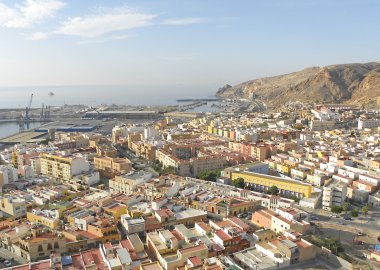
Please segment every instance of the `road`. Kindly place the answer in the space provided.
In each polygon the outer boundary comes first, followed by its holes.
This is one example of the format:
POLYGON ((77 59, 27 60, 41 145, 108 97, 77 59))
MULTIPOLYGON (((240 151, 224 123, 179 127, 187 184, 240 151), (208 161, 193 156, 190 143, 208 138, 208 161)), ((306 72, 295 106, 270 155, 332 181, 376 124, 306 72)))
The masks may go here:
POLYGON ((377 209, 370 211, 367 217, 361 216, 354 218, 350 221, 345 221, 342 216, 345 214, 341 214, 339 218, 329 217, 330 213, 319 209, 314 211, 312 215, 317 217, 316 223, 324 223, 339 226, 340 230, 344 231, 361 232, 365 233, 370 236, 371 244, 377 244, 377 239, 380 235, 380 210, 377 209), (343 221, 347 224, 345 225, 340 225, 337 223, 343 221))
MULTIPOLYGON (((12 266, 16 266, 18 265, 27 263, 28 262, 24 259, 20 257, 14 258, 16 257, 15 254, 14 254, 9 251, 2 248, 0 248, 0 257, 9 260, 12 264, 12 266)), ((6 266, 2 263, 0 263, 0 269, 6 268, 6 266)))
POLYGON ((320 232, 322 237, 325 236, 338 239, 345 250, 345 253, 353 258, 357 261, 363 264, 370 264, 375 269, 380 269, 379 264, 368 260, 364 257, 368 252, 369 249, 373 249, 374 245, 378 243, 377 237, 380 235, 380 219, 378 218, 380 215, 379 210, 374 210, 369 213, 367 217, 363 216, 355 218, 351 221, 347 221, 342 218, 344 214, 337 218, 331 217, 329 212, 320 209, 312 212, 312 216, 317 217, 318 220, 314 220, 310 221, 318 225, 314 233, 320 232), (355 244, 354 241, 356 235, 356 239, 363 242, 363 244, 355 244), (364 236, 357 236, 358 232, 364 233, 364 236), (346 225, 340 224, 343 220, 346 225))
POLYGON ((115 146, 118 152, 118 156, 121 157, 125 157, 129 159, 134 165, 134 166, 136 169, 140 169, 148 171, 152 173, 153 177, 157 177, 159 176, 157 172, 149 165, 149 161, 146 161, 148 160, 138 158, 134 153, 127 148, 125 147, 121 147, 120 145, 116 145, 115 143, 114 147, 115 146))

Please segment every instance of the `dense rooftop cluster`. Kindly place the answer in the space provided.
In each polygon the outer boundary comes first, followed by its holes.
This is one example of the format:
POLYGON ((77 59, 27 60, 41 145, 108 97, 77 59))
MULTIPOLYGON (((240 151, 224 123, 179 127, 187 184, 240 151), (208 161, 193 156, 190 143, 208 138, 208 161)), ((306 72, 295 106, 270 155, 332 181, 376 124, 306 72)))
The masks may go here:
MULTIPOLYGON (((379 122, 374 114, 354 107, 330 105, 299 109, 295 112, 226 114, 206 114, 187 119, 181 117, 160 119, 145 124, 116 126, 106 135, 89 132, 58 132, 48 144, 27 143, 4 147, 0 153, 0 186, 2 190, 0 198, 0 249, 14 258, 12 269, 187 269, 276 269, 296 264, 308 266, 338 263, 343 267, 360 262, 339 257, 338 247, 319 245, 315 239, 318 226, 328 226, 342 231, 347 220, 365 215, 380 206, 380 147, 379 122), (347 128, 344 124, 357 118, 358 129, 347 128), (331 221, 332 216, 341 214, 345 221, 331 221)), ((373 263, 380 260, 380 251, 374 246, 364 253, 373 263)), ((375 241, 380 227, 375 225, 365 232, 375 241)), ((350 230, 359 235, 364 233, 356 225, 350 230)))

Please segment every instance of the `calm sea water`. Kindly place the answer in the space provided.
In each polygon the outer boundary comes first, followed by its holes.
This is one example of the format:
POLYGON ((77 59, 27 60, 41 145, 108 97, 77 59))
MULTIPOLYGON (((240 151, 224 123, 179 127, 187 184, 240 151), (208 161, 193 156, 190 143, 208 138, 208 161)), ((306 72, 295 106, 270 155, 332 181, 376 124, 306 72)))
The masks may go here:
MULTIPOLYGON (((29 102, 30 97, 33 92, 33 100, 32 107, 36 108, 45 105, 56 106, 82 104, 93 106, 103 104, 132 105, 174 105, 178 104, 175 100, 186 98, 212 98, 215 92, 216 86, 184 86, 180 85, 176 86, 170 86, 74 86, 15 87, 0 87, 0 108, 25 108, 29 102), (55 95, 48 95, 51 91, 55 95)), ((19 125, 16 123, 0 123, 0 138, 19 132, 19 125)), ((216 109, 212 107, 210 102, 208 105, 195 108, 193 111, 199 112, 206 111, 213 111, 216 109)), ((40 126, 40 123, 30 123, 29 128, 34 128, 40 126)))
MULTIPOLYGON (((0 123, 0 138, 2 138, 16 133, 20 131, 20 127, 19 127, 18 123, 0 123)), ((36 122, 32 122, 32 123, 25 124, 25 129, 34 128, 41 126, 41 123, 36 122)))

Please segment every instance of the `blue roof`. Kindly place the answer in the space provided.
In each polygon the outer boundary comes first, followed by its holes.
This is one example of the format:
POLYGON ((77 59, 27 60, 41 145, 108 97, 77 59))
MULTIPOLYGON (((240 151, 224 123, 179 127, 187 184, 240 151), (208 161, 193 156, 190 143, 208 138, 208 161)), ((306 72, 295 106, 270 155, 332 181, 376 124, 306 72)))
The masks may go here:
MULTIPOLYGON (((60 127, 54 128, 57 130, 55 131, 68 132, 90 132, 96 129, 96 126, 68 126, 66 127, 60 127)), ((37 132, 47 132, 49 128, 45 127, 42 127, 35 130, 37 132)))
POLYGON ((61 259, 62 266, 67 266, 72 264, 72 257, 70 256, 62 256, 61 259))

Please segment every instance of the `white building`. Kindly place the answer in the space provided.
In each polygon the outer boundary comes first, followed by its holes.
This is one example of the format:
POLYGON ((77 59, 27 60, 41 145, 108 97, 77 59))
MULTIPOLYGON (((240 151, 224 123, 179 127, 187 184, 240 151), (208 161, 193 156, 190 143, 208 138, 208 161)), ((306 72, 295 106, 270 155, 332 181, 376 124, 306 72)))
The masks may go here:
POLYGON ((142 218, 131 218, 131 216, 125 214, 121 216, 121 223, 127 234, 134 234, 136 233, 142 235, 140 234, 144 234, 145 230, 145 220, 142 218))
POLYGON ((18 180, 18 176, 17 169, 13 167, 13 166, 9 164, 10 165, 0 165, 0 187, 2 187, 4 185, 18 180))
POLYGON ((44 175, 67 180, 71 179, 73 176, 86 173, 90 171, 90 165, 88 161, 84 157, 80 156, 68 155, 65 156, 61 155, 44 154, 40 156, 41 170, 41 174, 44 175))
POLYGON ((380 127, 380 119, 359 119, 358 122, 358 129, 360 130, 368 128, 368 129, 380 127))
POLYGON ((145 140, 152 139, 156 138, 159 134, 157 130, 154 128, 150 127, 146 127, 144 130, 144 138, 145 140))
POLYGON ((137 186, 147 182, 151 179, 152 179, 152 173, 143 171, 138 171, 140 172, 132 172, 124 175, 118 176, 117 176, 113 179, 109 179, 109 188, 112 194, 113 193, 122 193, 127 194, 129 195, 133 193, 137 187, 137 186))
POLYGON ((332 182, 327 186, 323 187, 322 207, 326 210, 331 210, 331 207, 336 205, 337 206, 341 206, 344 204, 347 194, 347 185, 339 182, 332 182))
POLYGON ((309 126, 311 131, 319 131, 330 130, 334 129, 335 125, 335 121, 329 121, 311 120, 309 126))
POLYGON ((368 203, 369 205, 375 207, 380 207, 380 192, 377 192, 377 193, 370 195, 369 194, 368 203))

